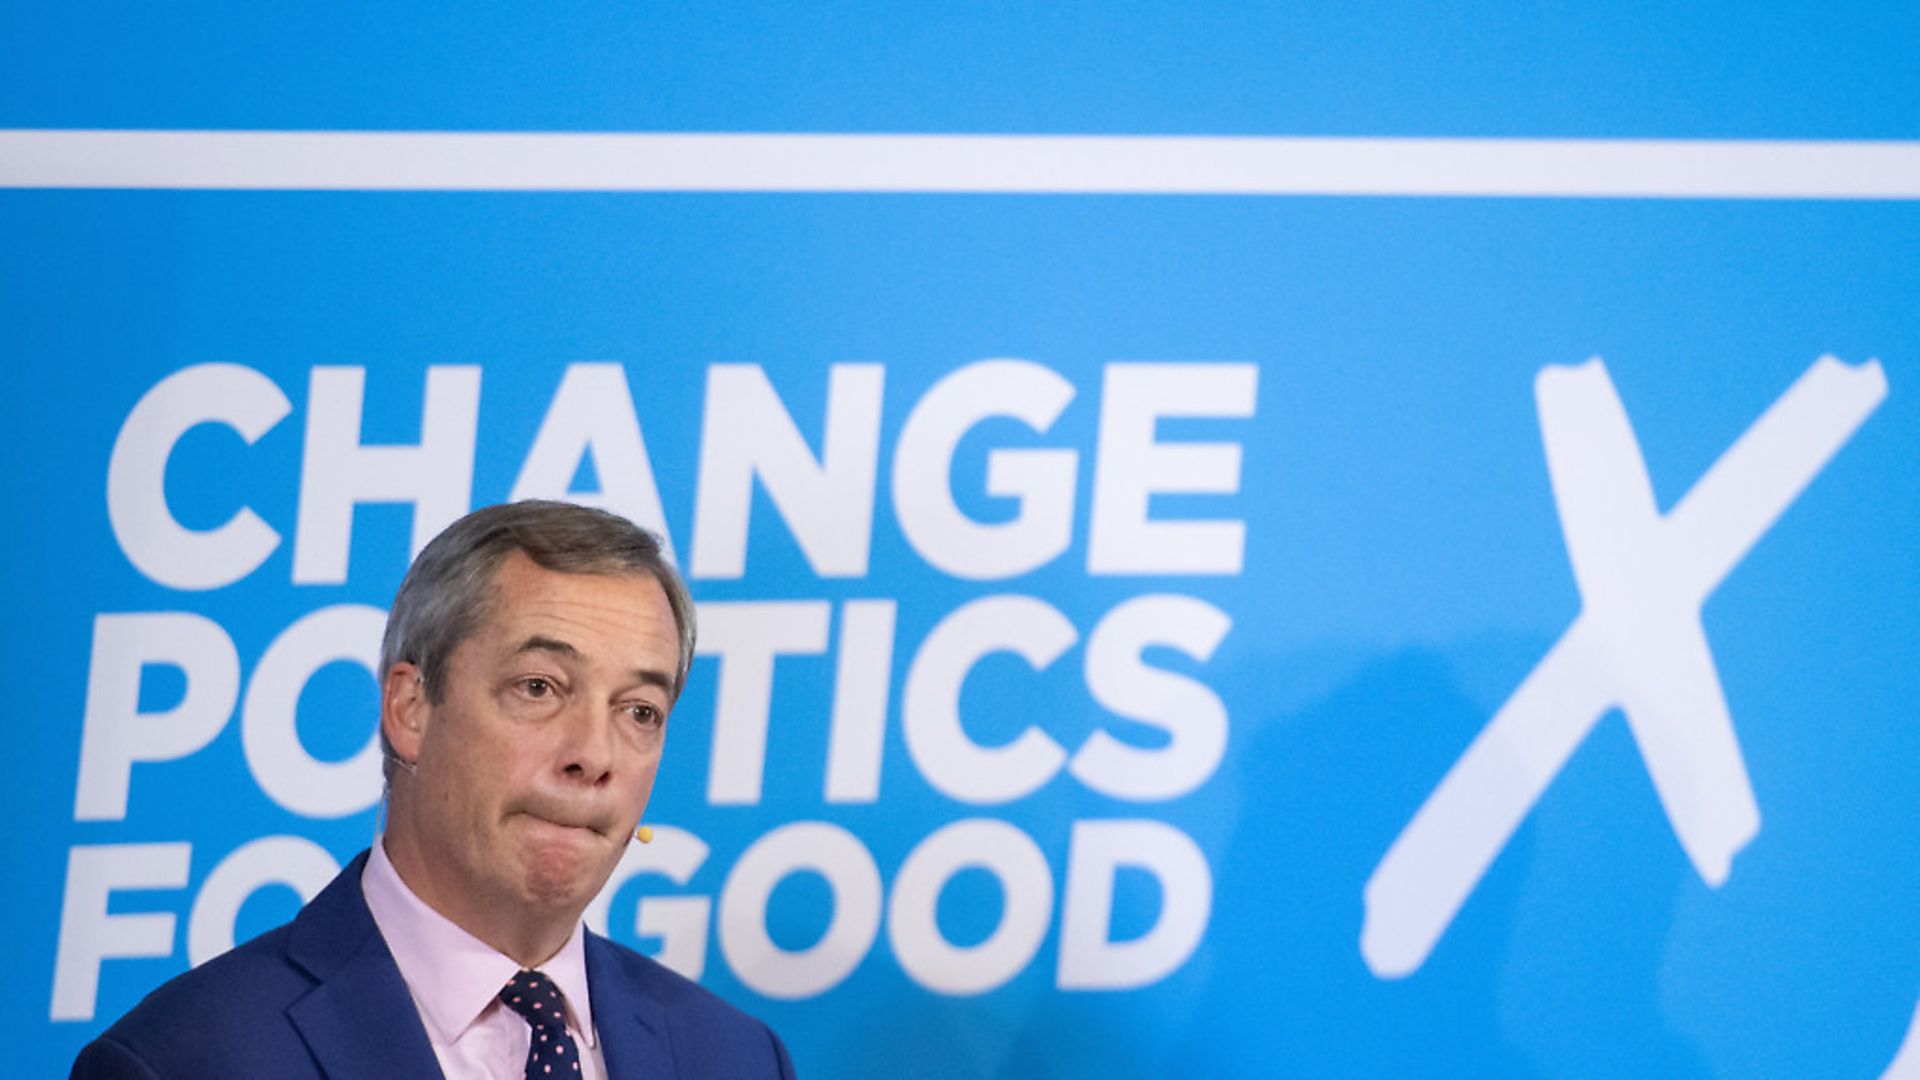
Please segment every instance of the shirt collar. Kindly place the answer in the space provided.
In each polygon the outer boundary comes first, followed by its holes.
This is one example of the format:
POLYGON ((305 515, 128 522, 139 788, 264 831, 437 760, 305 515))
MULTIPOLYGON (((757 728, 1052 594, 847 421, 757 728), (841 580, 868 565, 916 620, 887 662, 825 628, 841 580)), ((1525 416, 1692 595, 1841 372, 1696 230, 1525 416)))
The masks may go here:
MULTIPOLYGON (((451 1045, 496 1001, 498 991, 521 967, 516 961, 492 948, 426 904, 406 885, 385 853, 383 836, 373 844, 362 878, 362 889, 370 911, 437 1045, 451 1045)), ((557 985, 566 1001, 574 1034, 590 1047, 597 1045, 586 973, 583 926, 577 923, 563 948, 537 968, 557 985)))

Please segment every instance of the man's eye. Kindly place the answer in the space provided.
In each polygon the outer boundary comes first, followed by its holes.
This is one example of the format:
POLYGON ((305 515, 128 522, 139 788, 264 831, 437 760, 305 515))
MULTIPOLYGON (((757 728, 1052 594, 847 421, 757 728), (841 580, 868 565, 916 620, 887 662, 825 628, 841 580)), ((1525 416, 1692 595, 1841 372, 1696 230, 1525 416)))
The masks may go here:
POLYGON ((662 722, 664 718, 660 711, 653 705, 646 703, 638 703, 627 706, 626 710, 633 719, 645 726, 655 726, 662 722))
POLYGON ((522 691, 531 698, 540 699, 551 696, 554 692, 554 686, 549 680, 539 677, 529 677, 521 681, 522 691))

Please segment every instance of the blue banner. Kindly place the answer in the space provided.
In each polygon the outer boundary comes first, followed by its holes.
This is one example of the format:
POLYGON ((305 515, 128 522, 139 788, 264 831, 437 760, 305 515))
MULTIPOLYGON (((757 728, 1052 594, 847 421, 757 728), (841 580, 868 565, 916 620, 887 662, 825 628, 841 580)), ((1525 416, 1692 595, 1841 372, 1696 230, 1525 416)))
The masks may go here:
POLYGON ((146 11, 110 46, 78 14, 49 16, 0 47, 15 77, 0 102, 0 417, 10 441, 7 654, 18 659, 7 896, 28 1073, 49 1075, 159 982, 287 918, 378 832, 375 664, 383 614, 413 551, 470 507, 535 496, 608 506, 664 534, 700 605, 701 642, 648 813, 657 840, 633 849, 587 918, 771 1023, 807 1076, 1528 1075, 1879 1076, 1920 1069, 1920 814, 1920 414, 1920 189, 1912 15, 1717 23, 1702 15, 1508 16, 1444 27, 1417 13, 1161 17, 1101 28, 1046 12, 884 33, 863 17, 765 11, 725 29, 594 10, 537 35, 497 14, 383 15, 386 33, 267 27, 235 7, 210 26, 146 11))

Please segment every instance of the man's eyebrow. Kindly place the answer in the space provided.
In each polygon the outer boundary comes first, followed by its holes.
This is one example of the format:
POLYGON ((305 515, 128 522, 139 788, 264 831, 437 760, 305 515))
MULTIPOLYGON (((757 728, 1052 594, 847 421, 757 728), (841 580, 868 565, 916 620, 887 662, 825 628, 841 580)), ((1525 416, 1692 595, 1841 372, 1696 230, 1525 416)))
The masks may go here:
POLYGON ((668 673, 652 669, 634 669, 631 673, 638 682, 654 686, 671 694, 674 688, 672 676, 668 673))
MULTIPOLYGON (((517 656, 530 652, 542 652, 573 660, 581 659, 582 655, 576 647, 567 642, 542 635, 535 635, 525 640, 515 651, 513 655, 517 656)), ((672 673, 654 669, 634 668, 630 673, 636 682, 657 687, 671 693, 675 687, 672 673)))
POLYGON ((569 643, 540 635, 535 635, 525 640, 514 652, 516 656, 530 652, 546 652, 570 659, 579 659, 581 655, 578 649, 569 643))

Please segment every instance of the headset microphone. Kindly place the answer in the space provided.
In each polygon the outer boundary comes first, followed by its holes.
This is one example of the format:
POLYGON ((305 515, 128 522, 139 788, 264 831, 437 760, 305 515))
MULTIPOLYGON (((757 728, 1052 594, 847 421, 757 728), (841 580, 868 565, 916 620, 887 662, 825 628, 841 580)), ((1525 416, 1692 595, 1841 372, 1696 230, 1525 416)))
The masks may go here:
POLYGON ((653 840, 654 836, 653 830, 649 827, 644 825, 639 825, 634 832, 634 838, 643 844, 649 843, 653 840))

